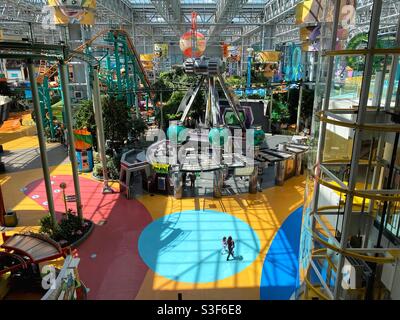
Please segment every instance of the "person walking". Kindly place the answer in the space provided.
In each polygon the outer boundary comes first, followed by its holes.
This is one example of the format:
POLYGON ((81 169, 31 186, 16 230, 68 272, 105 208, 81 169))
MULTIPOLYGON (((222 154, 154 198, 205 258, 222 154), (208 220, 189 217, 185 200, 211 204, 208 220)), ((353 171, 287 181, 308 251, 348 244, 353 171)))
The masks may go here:
POLYGON ((232 256, 234 260, 235 259, 234 252, 235 244, 231 236, 229 236, 227 241, 228 251, 227 261, 229 261, 230 256, 232 256))
POLYGON ((222 255, 226 253, 228 253, 227 246, 227 239, 228 238, 224 237, 223 236, 222 243, 223 248, 221 252, 222 255))

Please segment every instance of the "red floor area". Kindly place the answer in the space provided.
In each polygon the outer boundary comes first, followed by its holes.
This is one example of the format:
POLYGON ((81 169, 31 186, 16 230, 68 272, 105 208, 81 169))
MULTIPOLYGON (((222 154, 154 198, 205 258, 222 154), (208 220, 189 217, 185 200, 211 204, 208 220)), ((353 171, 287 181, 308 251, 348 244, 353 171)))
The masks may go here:
MULTIPOLYGON (((121 194, 102 195, 102 184, 85 178, 80 178, 82 202, 85 218, 101 224, 96 226, 92 234, 78 249, 81 260, 79 270, 81 278, 89 289, 88 299, 134 299, 140 287, 148 269, 139 256, 137 243, 140 234, 144 227, 152 221, 151 217, 144 206, 135 200, 128 200, 121 194)), ((56 211, 60 213, 65 211, 62 196, 62 192, 58 192, 60 183, 64 181, 67 185, 66 194, 70 195, 74 194, 72 175, 52 177, 53 185, 53 192, 56 211)), ((25 194, 45 207, 46 195, 44 181, 40 180, 32 183, 26 187, 25 194)), ((68 207, 75 209, 75 203, 68 203, 68 207)))

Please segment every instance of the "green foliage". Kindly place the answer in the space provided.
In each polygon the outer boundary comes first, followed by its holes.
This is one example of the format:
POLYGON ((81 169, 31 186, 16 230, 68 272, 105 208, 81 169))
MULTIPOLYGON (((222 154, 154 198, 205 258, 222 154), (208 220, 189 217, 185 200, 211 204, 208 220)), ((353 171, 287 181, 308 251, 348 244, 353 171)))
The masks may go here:
POLYGON ((71 210, 69 210, 67 214, 63 216, 63 217, 59 225, 60 229, 59 230, 58 237, 62 239, 64 239, 71 242, 75 240, 76 236, 82 231, 83 224, 81 220, 78 216, 73 214, 71 210))
POLYGON ((40 220, 40 228, 39 232, 42 233, 46 234, 52 238, 54 237, 54 235, 59 233, 59 229, 54 230, 54 227, 52 219, 50 214, 49 214, 45 216, 40 220))
POLYGON ((276 97, 274 97, 272 109, 272 122, 275 123, 283 123, 287 122, 290 118, 289 107, 288 103, 285 101, 283 101, 282 95, 278 95, 276 99, 276 97))
MULTIPOLYGON (((176 113, 181 102, 188 89, 196 84, 199 79, 195 76, 186 74, 182 68, 176 68, 168 72, 161 73, 159 78, 154 85, 154 88, 156 92, 156 102, 159 102, 161 97, 161 89, 162 91, 162 100, 164 104, 163 111, 165 125, 171 120, 179 120, 181 115, 176 113)), ((199 119, 204 109, 205 104, 205 100, 203 92, 199 92, 188 115, 197 120, 199 119)), ((161 122, 161 112, 156 113, 156 120, 161 122)))
MULTIPOLYGON (((347 49, 357 49, 366 48, 368 43, 368 33, 360 33, 356 35, 348 42, 347 49)), ((363 71, 364 69, 365 59, 363 55, 346 56, 347 66, 351 67, 355 71, 363 71)), ((395 47, 395 37, 390 37, 384 35, 378 37, 377 42, 375 47, 378 49, 381 48, 391 48, 395 47)), ((373 69, 375 72, 382 69, 382 66, 384 62, 384 56, 380 56, 376 55, 373 60, 373 69)), ((390 55, 388 58, 388 64, 392 63, 390 55)))
POLYGON ((260 100, 264 99, 264 96, 262 96, 258 94, 250 94, 252 95, 248 95, 247 98, 250 99, 260 100))
POLYGON ((103 168, 101 164, 99 163, 98 163, 94 165, 93 170, 93 174, 97 177, 102 177, 103 175, 103 168))
POLYGON ((132 133, 134 137, 138 137, 140 136, 147 130, 148 126, 144 119, 140 117, 141 118, 136 118, 133 120, 132 129, 132 133))
POLYGON ((96 128, 94 112, 93 105, 92 101, 84 100, 83 100, 76 109, 76 110, 73 115, 75 125, 75 129, 82 129, 87 128, 88 131, 92 133, 92 134, 96 132, 96 128))
MULTIPOLYGON (((107 171, 109 179, 115 180, 119 178, 119 172, 118 167, 119 169, 120 162, 119 158, 116 159, 112 157, 106 155, 107 159, 107 171)), ((94 153, 94 164, 93 173, 96 177, 103 178, 103 167, 101 163, 99 154, 98 153, 94 153)))
POLYGON ((74 214, 70 208, 67 213, 63 216, 61 220, 56 227, 53 226, 50 214, 44 217, 40 221, 41 228, 39 232, 45 234, 51 238, 56 241, 67 241, 68 245, 78 240, 82 236, 89 226, 89 222, 84 222, 75 214, 74 214))
POLYGON ((246 81, 245 78, 238 76, 230 76, 225 79, 226 84, 231 87, 240 87, 245 86, 246 81))
POLYGON ((126 101, 122 100, 118 100, 114 97, 105 97, 103 101, 103 111, 104 131, 106 139, 111 141, 112 143, 121 144, 126 140, 128 136, 132 129, 132 121, 129 121, 130 118, 129 111, 126 105, 126 101))

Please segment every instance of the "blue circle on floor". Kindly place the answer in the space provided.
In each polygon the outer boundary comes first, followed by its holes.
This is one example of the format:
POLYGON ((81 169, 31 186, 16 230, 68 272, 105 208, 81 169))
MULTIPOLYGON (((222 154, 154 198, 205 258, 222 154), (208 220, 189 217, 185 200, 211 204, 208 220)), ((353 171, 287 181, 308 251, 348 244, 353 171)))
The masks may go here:
POLYGON ((211 210, 203 211, 190 210, 168 215, 153 222, 146 227, 141 234, 138 243, 140 256, 147 265, 156 273, 166 278, 176 281, 194 283, 206 283, 224 279, 238 273, 247 267, 258 257, 260 250, 260 241, 255 231, 244 221, 226 213, 211 210), (235 242, 234 253, 236 258, 226 262, 227 254, 222 251, 222 240, 224 236, 232 236, 235 242))

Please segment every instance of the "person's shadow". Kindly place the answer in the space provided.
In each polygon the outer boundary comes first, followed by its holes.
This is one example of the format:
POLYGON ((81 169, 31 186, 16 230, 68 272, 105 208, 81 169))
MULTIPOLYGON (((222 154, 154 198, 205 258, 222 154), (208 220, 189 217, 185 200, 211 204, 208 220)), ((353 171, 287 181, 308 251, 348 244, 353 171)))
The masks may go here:
POLYGON ((233 259, 229 259, 226 261, 231 261, 233 260, 236 261, 234 260, 238 261, 242 261, 243 260, 243 256, 239 255, 232 258, 233 259))

